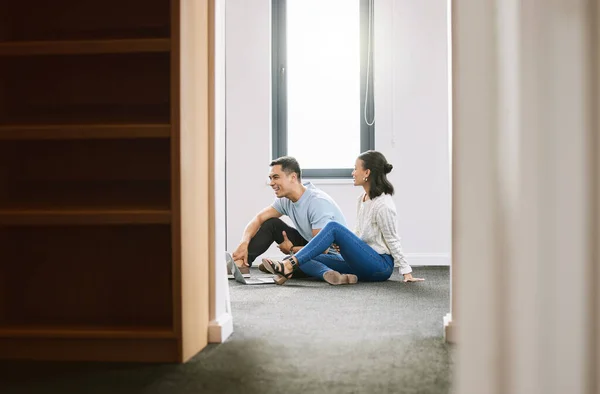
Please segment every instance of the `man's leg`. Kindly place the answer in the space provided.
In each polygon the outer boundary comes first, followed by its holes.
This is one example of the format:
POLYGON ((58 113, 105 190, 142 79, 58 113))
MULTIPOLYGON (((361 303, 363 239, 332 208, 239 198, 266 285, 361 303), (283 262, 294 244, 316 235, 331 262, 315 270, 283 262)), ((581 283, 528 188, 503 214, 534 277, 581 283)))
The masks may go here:
POLYGON ((289 226, 282 220, 278 218, 272 218, 265 221, 250 242, 248 248, 248 263, 251 267, 257 257, 267 251, 273 242, 279 244, 283 242, 283 237, 282 232, 285 231, 288 238, 295 246, 303 246, 307 244, 307 242, 299 233, 295 228, 289 226))

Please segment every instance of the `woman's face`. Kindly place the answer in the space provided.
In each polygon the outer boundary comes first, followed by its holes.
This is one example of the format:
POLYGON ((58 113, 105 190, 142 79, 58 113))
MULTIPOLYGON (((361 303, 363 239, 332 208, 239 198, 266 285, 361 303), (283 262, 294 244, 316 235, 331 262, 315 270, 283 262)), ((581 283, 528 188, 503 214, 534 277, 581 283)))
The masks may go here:
POLYGON ((368 182, 363 181, 369 175, 370 171, 364 169, 364 162, 360 159, 356 159, 354 170, 352 173, 353 178, 355 187, 356 186, 361 186, 368 182))

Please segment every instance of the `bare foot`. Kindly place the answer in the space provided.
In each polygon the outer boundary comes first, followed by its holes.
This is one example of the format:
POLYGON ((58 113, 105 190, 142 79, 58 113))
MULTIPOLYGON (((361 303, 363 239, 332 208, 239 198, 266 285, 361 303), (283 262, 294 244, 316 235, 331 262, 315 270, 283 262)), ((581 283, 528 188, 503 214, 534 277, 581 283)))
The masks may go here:
POLYGON ((356 284, 358 280, 356 275, 350 274, 342 274, 334 270, 330 270, 323 275, 323 279, 328 283, 332 285, 356 284))

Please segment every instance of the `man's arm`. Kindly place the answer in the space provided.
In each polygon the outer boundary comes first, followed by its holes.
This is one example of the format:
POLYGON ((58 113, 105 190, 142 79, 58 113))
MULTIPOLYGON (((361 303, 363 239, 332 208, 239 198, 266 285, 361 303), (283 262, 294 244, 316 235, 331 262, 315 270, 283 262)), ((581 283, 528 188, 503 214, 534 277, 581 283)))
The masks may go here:
POLYGON ((236 261, 243 260, 243 265, 248 265, 248 246, 251 239, 258 231, 263 223, 270 218, 277 218, 283 215, 270 205, 259 212, 247 225, 244 230, 240 243, 233 253, 232 258, 236 261))

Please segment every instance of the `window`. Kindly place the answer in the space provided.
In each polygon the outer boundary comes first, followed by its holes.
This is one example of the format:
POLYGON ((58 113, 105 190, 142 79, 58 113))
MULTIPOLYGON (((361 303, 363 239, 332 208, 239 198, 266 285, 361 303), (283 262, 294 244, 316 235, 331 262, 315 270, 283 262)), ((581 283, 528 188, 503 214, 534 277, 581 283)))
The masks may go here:
POLYGON ((313 178, 350 178, 355 158, 362 152, 374 148, 373 59, 373 0, 273 0, 272 52, 273 56, 273 158, 289 154, 297 158, 303 170, 303 176, 313 178))

